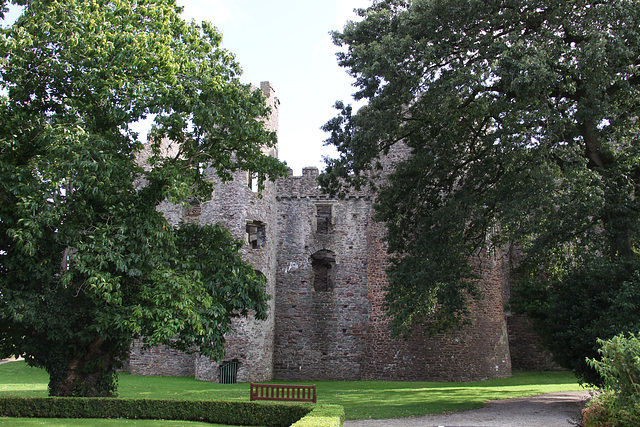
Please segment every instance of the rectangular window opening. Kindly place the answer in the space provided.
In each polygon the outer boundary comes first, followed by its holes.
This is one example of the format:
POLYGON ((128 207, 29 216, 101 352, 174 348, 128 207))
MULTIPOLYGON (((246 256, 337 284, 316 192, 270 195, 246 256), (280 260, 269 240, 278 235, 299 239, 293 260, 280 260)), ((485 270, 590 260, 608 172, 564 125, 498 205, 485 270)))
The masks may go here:
POLYGON ((200 220, 201 212, 201 207, 200 203, 196 200, 191 200, 189 205, 185 210, 184 221, 186 223, 198 224, 200 220))
POLYGON ((317 222, 317 233, 324 234, 328 234, 331 230, 332 208, 330 205, 316 205, 317 211, 317 216, 316 214, 317 222))
POLYGON ((246 228, 246 232, 247 242, 250 248, 255 249, 259 249, 265 246, 266 238, 266 227, 264 223, 257 221, 251 221, 247 223, 246 228))

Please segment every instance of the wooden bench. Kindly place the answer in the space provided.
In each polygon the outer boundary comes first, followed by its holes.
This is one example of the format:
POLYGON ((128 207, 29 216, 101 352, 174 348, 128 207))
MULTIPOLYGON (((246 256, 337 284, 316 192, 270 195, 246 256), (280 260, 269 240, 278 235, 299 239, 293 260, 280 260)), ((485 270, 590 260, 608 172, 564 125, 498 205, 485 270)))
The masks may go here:
POLYGON ((250 383, 250 400, 285 401, 303 402, 316 403, 316 385, 289 385, 267 384, 258 384, 250 383))

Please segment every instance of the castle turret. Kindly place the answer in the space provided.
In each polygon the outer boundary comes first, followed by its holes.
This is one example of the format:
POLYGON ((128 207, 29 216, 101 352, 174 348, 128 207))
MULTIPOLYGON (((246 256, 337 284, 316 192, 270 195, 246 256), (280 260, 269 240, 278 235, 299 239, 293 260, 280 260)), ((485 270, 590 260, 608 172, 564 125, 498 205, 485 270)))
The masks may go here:
MULTIPOLYGON (((221 363, 202 357, 197 357, 195 377, 200 380, 220 381, 220 371, 240 382, 253 382, 270 380, 273 376, 273 362, 275 319, 276 243, 277 242, 275 184, 268 181, 264 183, 264 188, 258 193, 257 176, 250 171, 235 172, 233 181, 216 185, 214 198, 203 209, 203 221, 210 223, 220 223, 226 226, 236 238, 245 240, 247 244, 243 250, 243 257, 252 264, 259 273, 265 276, 267 284, 266 292, 273 298, 269 301, 268 319, 263 321, 257 320, 251 315, 247 318, 234 319, 233 332, 226 336, 226 355, 221 363)), ((278 132, 278 110, 279 102, 269 82, 262 82, 261 87, 271 111, 271 115, 264 125, 268 130, 278 132)), ((265 148, 265 153, 277 157, 277 147, 265 148)))
MULTIPOLYGON (((151 375, 190 375, 202 380, 242 382, 270 380, 273 375, 273 361, 275 320, 274 311, 276 256, 276 228, 275 183, 265 182, 259 193, 257 176, 250 171, 236 171, 231 181, 222 183, 212 170, 207 172, 214 185, 214 191, 210 200, 193 200, 187 208, 164 202, 161 209, 171 224, 176 225, 181 221, 203 224, 219 223, 227 227, 235 238, 246 241, 242 256, 255 267, 256 271, 265 276, 267 284, 266 292, 272 297, 269 303, 268 318, 264 321, 257 320, 251 315, 247 318, 233 319, 233 332, 226 336, 226 356, 221 363, 202 356, 185 354, 160 346, 145 350, 137 343, 132 348, 129 367, 132 373, 151 375)), ((261 89, 271 110, 270 116, 264 124, 268 130, 277 132, 279 102, 269 82, 261 82, 261 89)), ((277 157, 277 147, 264 147, 265 154, 277 157)))

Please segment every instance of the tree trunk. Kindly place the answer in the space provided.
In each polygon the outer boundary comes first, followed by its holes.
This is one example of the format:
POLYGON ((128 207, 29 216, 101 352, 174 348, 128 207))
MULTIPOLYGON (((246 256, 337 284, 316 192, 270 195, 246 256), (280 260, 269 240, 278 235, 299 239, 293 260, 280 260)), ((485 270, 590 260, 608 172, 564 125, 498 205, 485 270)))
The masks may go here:
POLYGON ((618 190, 626 188, 626 183, 617 181, 629 179, 628 177, 619 174, 611 148, 598 141, 598 134, 595 119, 588 118, 579 126, 585 145, 585 154, 590 168, 598 171, 606 183, 605 189, 606 205, 601 217, 605 231, 609 253, 609 257, 612 261, 618 258, 629 260, 635 259, 636 255, 634 248, 634 238, 635 234, 633 224, 636 219, 628 216, 636 214, 627 207, 629 194, 624 190, 618 190))
POLYGON ((86 354, 81 357, 75 357, 68 361, 65 366, 60 366, 60 375, 55 375, 51 372, 49 388, 51 395, 65 397, 106 397, 113 396, 116 389, 114 357, 103 340, 97 339, 88 346, 86 354))
POLYGON ((626 260, 632 260, 636 259, 637 255, 634 249, 634 240, 631 234, 632 230, 628 227, 614 226, 616 221, 622 222, 624 221, 629 222, 633 219, 627 218, 620 218, 610 217, 613 215, 608 215, 605 219, 605 230, 607 234, 607 238, 609 249, 609 257, 612 261, 619 258, 626 260))

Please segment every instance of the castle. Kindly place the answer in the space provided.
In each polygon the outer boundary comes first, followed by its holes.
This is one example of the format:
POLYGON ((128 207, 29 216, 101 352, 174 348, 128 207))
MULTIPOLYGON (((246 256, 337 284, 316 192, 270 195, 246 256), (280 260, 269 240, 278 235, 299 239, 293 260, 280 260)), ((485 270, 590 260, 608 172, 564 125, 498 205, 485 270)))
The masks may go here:
MULTIPOLYGON (((146 350, 136 343, 132 348, 128 365, 132 374, 194 376, 200 380, 227 382, 282 380, 338 380, 473 381, 511 376, 512 369, 545 369, 551 366, 548 357, 538 349, 535 336, 528 332, 525 320, 504 312, 509 293, 509 258, 502 252, 484 251, 477 267, 485 299, 474 302, 472 324, 463 330, 431 337, 416 331, 409 340, 393 339, 382 307, 384 298, 386 254, 383 242, 384 226, 372 220, 372 203, 375 195, 369 191, 352 192, 342 199, 332 198, 321 192, 317 184, 318 168, 304 168, 302 176, 291 176, 266 184, 259 197, 254 177, 248 172, 237 172, 230 183, 217 182, 211 200, 192 202, 188 208, 166 204, 161 207, 170 222, 223 223, 234 236, 247 242, 242 255, 266 277, 267 293, 271 296, 268 320, 236 319, 233 333, 226 337, 226 357, 219 363, 201 356, 181 353, 162 346, 146 350)), ((266 126, 277 132, 278 101, 270 84, 263 81, 261 87, 273 112, 266 126)), ((406 154, 400 150, 387 155, 385 167, 389 168, 406 154)), ((272 149, 269 154, 277 157, 277 149, 272 149)))

